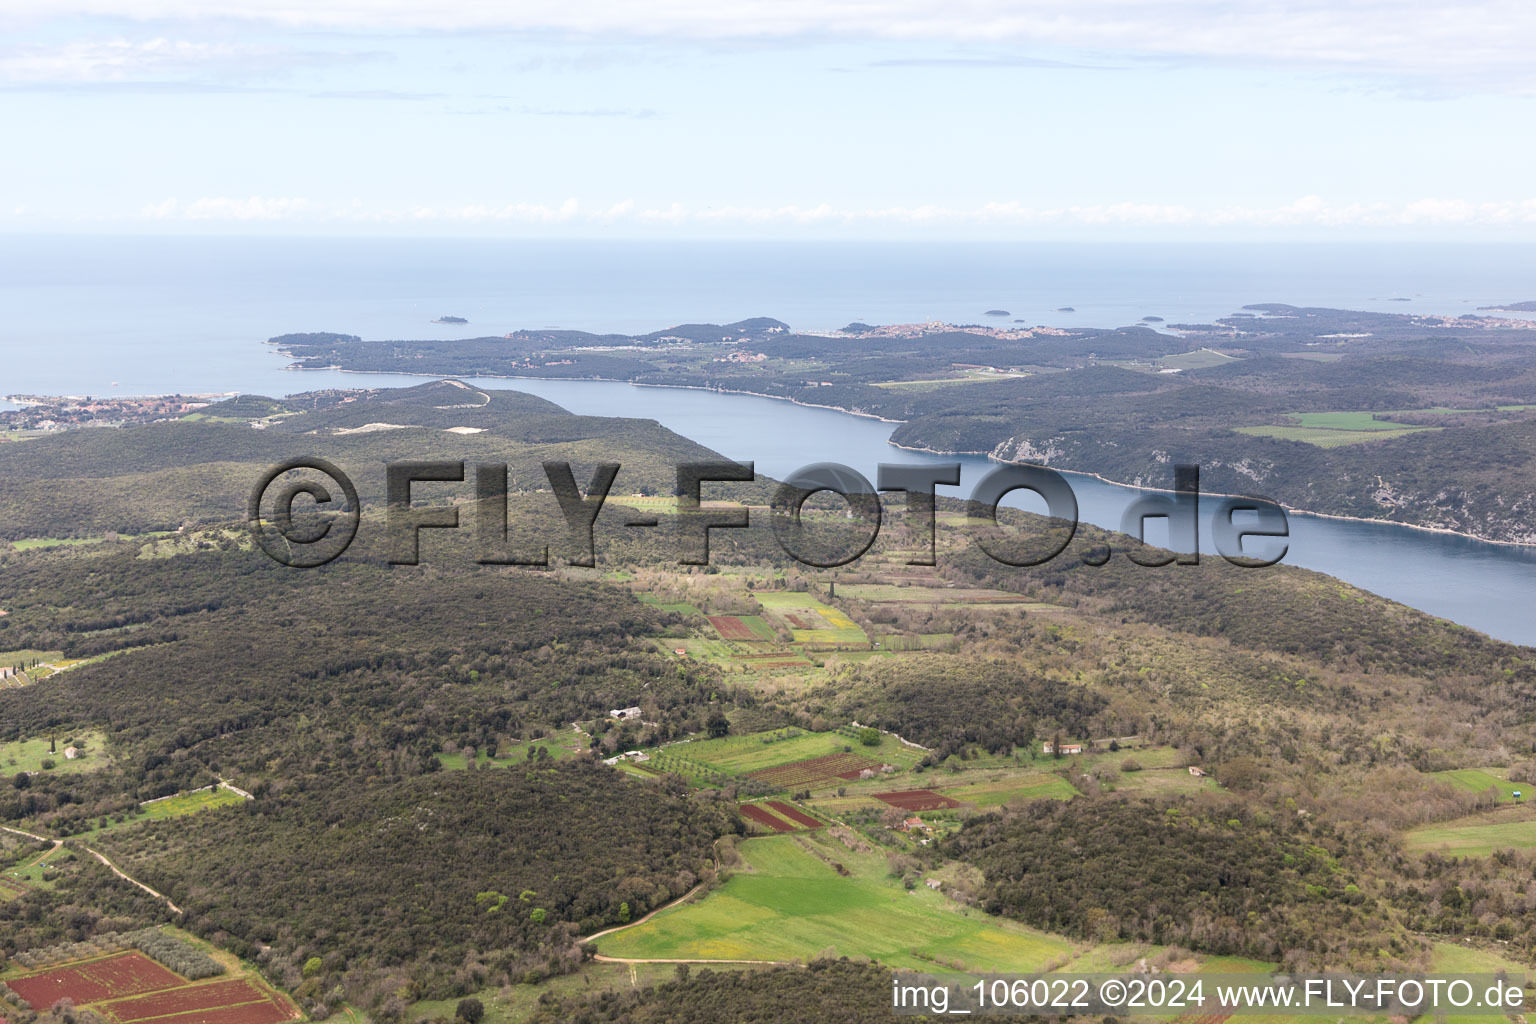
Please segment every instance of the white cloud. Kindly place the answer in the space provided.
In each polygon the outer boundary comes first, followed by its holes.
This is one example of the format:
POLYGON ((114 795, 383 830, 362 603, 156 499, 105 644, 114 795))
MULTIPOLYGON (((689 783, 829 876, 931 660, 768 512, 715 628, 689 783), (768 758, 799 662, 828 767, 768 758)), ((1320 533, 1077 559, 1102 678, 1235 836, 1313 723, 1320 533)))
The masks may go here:
MULTIPOLYGON (((307 200, 296 198, 267 198, 255 196, 247 198, 200 198, 185 204, 173 198, 143 207, 142 216, 150 220, 226 221, 270 221, 299 219, 313 207, 307 200)), ((319 219, 335 219, 336 214, 320 211, 319 219)))
POLYGON ((1038 207, 1014 201, 994 202, 972 207, 925 205, 878 207, 837 207, 830 204, 702 207, 676 202, 660 206, 643 206, 631 200, 588 205, 572 197, 559 203, 483 203, 372 208, 358 202, 330 205, 297 198, 252 198, 202 198, 186 202, 172 198, 142 208, 142 219, 162 221, 280 221, 377 223, 555 225, 596 224, 782 226, 842 225, 851 226, 905 225, 920 228, 966 228, 1010 226, 1265 228, 1310 227, 1499 227, 1536 225, 1536 199, 1476 203, 1460 199, 1427 198, 1404 204, 1330 202, 1312 195, 1278 206, 1193 207, 1181 204, 1134 202, 1038 207))
MULTIPOLYGON (((487 29, 563 33, 587 37, 708 40, 884 39, 1064 47, 1094 52, 1222 62, 1282 64, 1527 89, 1536 85, 1530 54, 1536 41, 1536 6, 1525 0, 1426 0, 1422 4, 1389 0, 1077 0, 669 0, 662 4, 629 0, 447 0, 425 5, 411 0, 103 0, 49 0, 47 16, 99 15, 142 20, 229 18, 305 28, 435 31, 487 29)), ((36 0, 0 0, 0 14, 31 21, 39 15, 36 0)))
POLYGON ((14 85, 86 86, 106 84, 163 83, 229 75, 257 75, 289 70, 303 65, 345 63, 377 57, 369 53, 303 51, 289 48, 166 38, 134 39, 121 38, 78 40, 57 45, 29 44, 0 49, 0 81, 14 85))

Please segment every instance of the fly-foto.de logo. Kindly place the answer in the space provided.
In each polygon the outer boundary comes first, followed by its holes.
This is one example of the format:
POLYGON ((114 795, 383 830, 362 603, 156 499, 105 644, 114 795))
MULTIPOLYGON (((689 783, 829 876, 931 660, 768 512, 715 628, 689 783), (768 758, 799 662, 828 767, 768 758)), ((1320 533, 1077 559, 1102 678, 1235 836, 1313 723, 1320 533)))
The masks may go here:
MULTIPOLYGON (((880 464, 875 484, 850 466, 818 462, 796 471, 775 488, 765 513, 777 544, 787 556, 808 567, 831 568, 857 561, 875 544, 888 514, 880 495, 903 495, 906 525, 919 548, 908 556, 909 565, 936 565, 937 488, 961 485, 961 463, 880 464), (845 505, 841 516, 807 516, 807 500, 821 493, 836 495, 845 505)), ((421 530, 471 530, 477 564, 549 566, 549 542, 510 541, 509 476, 507 463, 409 460, 384 464, 385 542, 390 564, 419 565, 421 530), (421 504, 412 497, 414 484, 471 484, 460 497, 473 499, 472 515, 464 517, 458 504, 421 504)), ((258 546, 282 565, 309 569, 329 563, 349 548, 362 526, 362 503, 355 483, 338 467, 322 458, 292 458, 267 470, 252 489, 246 514, 258 546)), ((964 528, 987 557, 1010 567, 1044 565, 1062 554, 1077 533, 1079 510, 1074 490, 1062 474, 1041 466, 1002 464, 983 475, 966 500, 964 528), (1047 509, 1039 530, 1006 529, 998 520, 999 506, 1008 495, 1030 491, 1047 509)), ((1138 566, 1198 565, 1201 507, 1198 465, 1176 465, 1172 491, 1142 493, 1123 511, 1124 555, 1138 566), (1165 519, 1171 552, 1145 544, 1147 520, 1165 519)), ((671 536, 679 566, 709 565, 711 532, 750 528, 754 509, 709 507, 703 498, 706 485, 756 482, 753 462, 713 461, 681 463, 676 468, 671 536)), ((1221 496, 1209 516, 1210 536, 1218 555, 1237 566, 1252 568, 1278 564, 1288 551, 1289 523, 1282 507, 1259 497, 1221 496)), ((542 462, 543 473, 565 527, 572 566, 596 566, 595 528, 622 467, 617 463, 598 463, 583 486, 569 462, 542 462)), ((660 528, 663 519, 628 508, 623 530, 660 528)), ((1111 544, 1101 542, 1078 556, 1087 565, 1105 565, 1114 554, 1111 544)))

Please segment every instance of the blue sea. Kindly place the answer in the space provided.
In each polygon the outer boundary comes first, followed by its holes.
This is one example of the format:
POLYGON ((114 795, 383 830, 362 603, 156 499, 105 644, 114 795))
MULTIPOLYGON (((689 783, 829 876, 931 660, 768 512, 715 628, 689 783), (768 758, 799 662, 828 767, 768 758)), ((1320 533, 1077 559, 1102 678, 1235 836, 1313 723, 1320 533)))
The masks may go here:
MULTIPOLYGON (((518 328, 558 327, 603 332, 648 332, 686 322, 727 322, 751 316, 774 316, 800 329, 829 330, 850 322, 981 321, 987 309, 1002 308, 1026 322, 1116 327, 1159 315, 1169 323, 1210 321, 1256 301, 1459 315, 1480 306, 1536 299, 1536 246, 1130 245, 657 244, 386 240, 12 238, 0 248, 0 394, 292 393, 326 387, 395 386, 420 382, 404 375, 293 371, 265 339, 288 331, 338 331, 375 339, 499 335, 518 328), (432 324, 442 314, 467 317, 467 327, 432 324)), ((1536 643, 1536 548, 1509 547, 1401 527, 1294 515, 1286 563, 1316 570, 1509 641, 1536 643)), ((891 424, 749 396, 599 382, 474 379, 481 386, 515 388, 544 396, 578 413, 647 417, 777 478, 813 461, 840 461, 874 478, 877 463, 933 460, 888 446, 891 424)), ((1084 521, 1116 529, 1134 490, 1072 475, 1084 521)), ((966 458, 961 495, 988 469, 984 459, 966 458)))
POLYGON ((684 322, 728 322, 752 316, 773 316, 803 330, 831 330, 852 322, 1024 322, 1114 327, 1157 315, 1169 322, 1206 322, 1258 301, 1459 315, 1481 306, 1536 298, 1536 246, 1217 244, 1184 245, 809 243, 695 243, 8 236, 0 244, 0 393, 84 394, 242 391, 285 394, 317 385, 281 371, 285 361, 261 342, 275 334, 332 330, 375 339, 500 335, 521 328, 557 327, 602 332, 648 332, 684 322), (432 324, 442 314, 466 317, 467 327, 432 324), (1010 311, 1007 320, 982 315, 994 307, 1010 311))

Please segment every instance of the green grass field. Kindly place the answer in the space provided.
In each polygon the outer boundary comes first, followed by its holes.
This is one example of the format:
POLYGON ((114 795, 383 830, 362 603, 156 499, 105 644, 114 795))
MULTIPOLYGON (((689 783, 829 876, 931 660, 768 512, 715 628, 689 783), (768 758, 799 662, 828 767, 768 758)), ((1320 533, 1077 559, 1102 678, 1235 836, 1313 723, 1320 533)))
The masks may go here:
POLYGON ((56 651, 42 651, 30 649, 26 649, 0 653, 0 665, 7 666, 21 666, 28 665, 34 661, 45 662, 52 662, 62 658, 62 652, 56 651))
POLYGON ((1248 435, 1296 441, 1326 448, 1376 441, 1388 440, 1414 433, 1443 429, 1438 427, 1399 426, 1382 429, 1347 430, 1341 429, 1267 425, 1239 427, 1235 431, 1248 435))
POLYGON ((662 603, 653 594, 642 592, 637 595, 637 599, 642 603, 656 608, 662 611, 671 612, 691 617, 703 618, 703 614, 699 609, 690 603, 683 602, 671 603, 662 603))
POLYGON ((1161 367, 1173 369, 1197 369, 1214 367, 1237 361, 1234 357, 1206 348, 1198 349, 1162 357, 1157 361, 1161 367))
POLYGON ((900 390, 925 391, 960 384, 1016 379, 1031 376, 1027 373, 1003 372, 991 372, 983 370, 964 370, 960 375, 952 377, 880 382, 873 385, 880 388, 900 390))
POLYGON ((81 546, 103 542, 105 537, 90 537, 88 538, 34 538, 19 540, 11 542, 13 548, 18 551, 24 551, 56 547, 81 546))
POLYGON ((1464 791, 1476 793, 1484 793, 1491 789, 1496 790, 1499 803, 1514 803, 1514 792, 1521 792, 1523 801, 1532 797, 1533 787, 1527 784, 1512 783, 1488 770, 1474 769, 1459 769, 1450 771, 1432 773, 1431 777, 1448 783, 1464 791))
POLYGON ((1061 610, 1060 606, 1031 602, 1020 596, 999 590, 986 589, 912 586, 889 584, 846 584, 839 587, 838 596, 879 603, 921 604, 926 605, 958 605, 999 604, 1014 608, 1022 607, 1027 610, 1061 610))
POLYGON ((216 787, 179 794, 140 805, 136 813, 122 821, 108 820, 106 824, 76 834, 73 838, 87 839, 93 835, 147 821, 181 817, 223 807, 238 805, 245 802, 244 798, 222 787, 216 787))
MULTIPOLYGON (((1517 976, 1530 974, 1528 966, 1501 954, 1472 945, 1453 942, 1436 942, 1432 954, 1432 971, 1445 974, 1496 974, 1502 972, 1517 976)), ((1497 1014, 1452 1014, 1445 1017, 1446 1024, 1507 1024, 1510 1018, 1497 1014)))
POLYGON ((11 775, 25 771, 29 772, 42 771, 44 762, 52 762, 53 767, 45 770, 61 773, 81 773, 96 770, 106 766, 108 761, 105 751, 105 736, 98 732, 61 732, 54 737, 41 737, 0 744, 0 774, 11 775), (65 757, 64 751, 71 744, 84 750, 84 756, 72 760, 65 757), (50 752, 50 739, 56 740, 56 750, 50 752))
MULTIPOLYGON (((1294 425, 1272 425, 1240 427, 1236 430, 1244 434, 1298 441, 1322 447, 1330 447, 1396 438, 1418 432, 1444 429, 1437 426, 1421 426, 1395 422, 1390 417, 1409 413, 1426 414, 1453 414, 1479 411, 1437 407, 1425 409, 1377 412, 1357 411, 1295 413, 1288 416, 1294 425)), ((1529 406, 1500 406, 1499 411, 1521 411, 1529 406)))
POLYGON ((1536 819, 1497 820, 1520 811, 1506 810, 1477 815, 1441 825, 1427 826, 1411 830, 1405 834, 1405 847, 1412 852, 1436 852, 1446 856, 1488 856, 1499 850, 1512 848, 1529 850, 1536 847, 1536 819))
POLYGON ((1008 776, 954 786, 937 787, 937 791, 952 798, 984 808, 996 807, 1010 802, 1043 799, 1069 800, 1079 794, 1074 787, 1057 775, 1044 772, 1031 772, 1015 776, 1008 776))
POLYGON ((877 957, 883 964, 927 970, 1032 971, 1066 959, 1077 950, 1071 941, 968 910, 921 885, 910 893, 886 876, 883 854, 855 854, 829 835, 785 836, 751 839, 739 848, 751 870, 736 874, 720 888, 700 900, 665 910, 649 921, 597 940, 600 953, 619 957, 773 960, 805 960, 833 947, 839 955, 877 957), (846 866, 852 876, 842 877, 812 849, 846 866))
POLYGON ((841 612, 829 607, 808 594, 789 592, 760 592, 754 595, 775 621, 781 621, 792 633, 796 642, 805 643, 868 643, 868 638, 864 631, 841 612), (791 615, 813 626, 804 629, 784 616, 791 615))
MULTIPOLYGON (((55 861, 71 856, 70 851, 62 847, 54 847, 25 859, 14 867, 5 871, 3 877, 12 881, 31 886, 52 887, 48 866, 55 861)), ((0 888, 0 900, 15 898, 17 894, 8 887, 0 888)))
POLYGON ((865 746, 853 738, 834 732, 815 733, 805 732, 790 738, 763 742, 779 732, 766 732, 673 744, 664 749, 667 753, 740 774, 842 751, 845 746, 851 746, 856 753, 903 767, 909 767, 921 759, 922 752, 906 747, 891 737, 882 735, 878 746, 865 746))
POLYGON ((1136 772, 1117 772, 1107 784, 1112 791, 1149 796, 1159 796, 1167 794, 1190 793, 1205 790, 1215 791, 1220 789, 1216 780, 1208 776, 1197 777, 1189 775, 1187 771, 1175 769, 1171 770, 1144 770, 1136 772))
POLYGON ((245 802, 244 798, 221 786, 182 794, 140 805, 140 814, 135 820, 154 820, 182 816, 225 806, 237 805, 245 802))

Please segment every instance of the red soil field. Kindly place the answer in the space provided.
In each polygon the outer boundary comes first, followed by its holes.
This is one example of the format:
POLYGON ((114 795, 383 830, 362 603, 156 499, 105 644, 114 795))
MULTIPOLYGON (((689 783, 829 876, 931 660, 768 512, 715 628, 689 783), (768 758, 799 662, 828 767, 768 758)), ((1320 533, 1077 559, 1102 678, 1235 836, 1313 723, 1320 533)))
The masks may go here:
POLYGON ((122 1024, 191 1011, 223 1008, 266 1000, 268 994, 245 979, 233 979, 202 985, 196 985, 118 1001, 99 1007, 100 1012, 122 1024))
POLYGON ((759 639, 753 631, 736 616, 709 616, 708 620, 724 640, 750 641, 759 639))
POLYGON ((776 817, 758 805, 744 804, 739 806, 738 810, 741 815, 749 820, 766 826, 777 832, 792 832, 797 831, 796 827, 776 817))
POLYGON ((835 778, 856 779, 863 770, 880 768, 881 763, 854 753, 836 753, 749 772, 747 777, 763 780, 779 786, 789 787, 805 785, 835 778))
POLYGON ((186 981, 142 954, 133 952, 74 966, 59 968, 20 978, 8 979, 8 986, 35 1010, 46 1009, 62 998, 69 998, 77 1005, 101 1001, 105 999, 142 994, 186 985, 186 981))
POLYGON ((962 806, 962 802, 929 790, 904 791, 872 794, 874 798, 897 808, 912 811, 923 811, 954 808, 962 806))
POLYGON ((207 1010, 198 1010, 156 1018, 156 1024, 226 1024, 275 1024, 296 1018, 289 1008, 270 998, 262 1001, 239 1006, 207 1010))
POLYGON ((770 801, 765 805, 779 815, 810 830, 818 829, 823 827, 823 823, 792 806, 778 801, 770 801))

